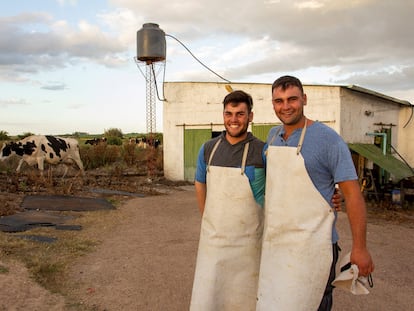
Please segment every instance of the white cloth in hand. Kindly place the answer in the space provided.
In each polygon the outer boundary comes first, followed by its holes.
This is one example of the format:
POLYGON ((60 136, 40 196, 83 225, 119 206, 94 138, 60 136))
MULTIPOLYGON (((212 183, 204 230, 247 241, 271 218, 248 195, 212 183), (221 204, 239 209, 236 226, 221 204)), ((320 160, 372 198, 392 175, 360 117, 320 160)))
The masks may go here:
POLYGON ((359 270, 357 264, 350 264, 350 253, 347 253, 339 262, 337 265, 337 269, 336 273, 337 277, 335 279, 331 284, 336 287, 350 292, 355 295, 363 295, 369 293, 368 287, 370 286, 368 282, 368 277, 358 276, 359 270))

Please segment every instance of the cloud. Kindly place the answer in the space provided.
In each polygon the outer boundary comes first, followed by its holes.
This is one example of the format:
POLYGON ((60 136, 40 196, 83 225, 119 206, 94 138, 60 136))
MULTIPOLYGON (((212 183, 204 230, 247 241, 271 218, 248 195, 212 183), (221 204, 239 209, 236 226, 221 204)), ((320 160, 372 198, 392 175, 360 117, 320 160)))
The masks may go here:
POLYGON ((72 6, 76 6, 78 2, 78 0, 56 0, 56 1, 59 5, 63 7, 64 6, 68 5, 72 6))
POLYGON ((10 106, 22 106, 29 105, 29 104, 26 100, 22 99, 18 99, 15 98, 11 99, 0 99, 0 107, 4 107, 3 108, 10 106))
POLYGON ((64 67, 69 64, 87 61, 109 66, 120 65, 125 65, 127 62, 125 54, 129 47, 123 42, 118 39, 116 34, 104 32, 97 26, 85 21, 79 21, 77 25, 73 26, 62 20, 55 21, 49 14, 41 13, 27 13, 9 17, 0 17, 0 69, 0 74, 4 74, 11 65, 14 73, 34 73, 46 70, 56 70, 64 67))
POLYGON ((64 83, 58 82, 51 82, 47 85, 42 86, 39 88, 46 90, 58 91, 67 89, 67 87, 64 83))
MULTIPOLYGON (((250 52, 241 64, 247 69, 261 67, 263 72, 269 73, 280 69, 293 71, 318 66, 343 66, 351 69, 366 66, 400 66, 401 59, 405 60, 405 65, 414 62, 414 37, 410 33, 414 26, 411 14, 414 10, 414 3, 401 0, 392 1, 384 0, 363 0, 344 2, 340 0, 298 1, 252 1, 241 4, 237 1, 227 1, 225 5, 220 0, 211 0, 208 5, 203 5, 201 1, 170 0, 168 6, 163 6, 158 2, 143 0, 111 0, 112 4, 133 10, 139 18, 146 18, 145 22, 157 22, 166 33, 173 34, 184 42, 193 41, 202 51, 202 41, 208 43, 204 47, 211 47, 211 37, 244 37, 246 42, 214 57, 220 58, 224 55, 248 54, 244 48, 248 46, 247 42, 258 42, 266 38, 268 46, 263 47, 271 52, 264 57, 260 49, 250 52), (173 9, 177 14, 171 15, 173 9)), ((231 66, 235 67, 241 66, 237 57, 231 66)), ((235 68, 232 76, 243 71, 235 68)))
POLYGON ((414 66, 408 66, 403 68, 397 67, 377 68, 376 70, 368 71, 361 71, 353 73, 348 74, 345 78, 335 81, 339 83, 344 83, 348 81, 353 81, 353 84, 355 84, 363 86, 367 86, 375 90, 391 91, 396 89, 400 91, 408 90, 413 88, 414 74, 414 66))
MULTIPOLYGON (((135 53, 137 31, 147 22, 158 23, 163 30, 179 39, 204 63, 230 80, 239 81, 259 76, 266 77, 289 72, 312 71, 325 72, 324 80, 318 82, 359 83, 366 87, 377 86, 386 90, 411 88, 409 81, 413 79, 412 68, 414 61, 414 36, 410 33, 414 26, 414 20, 411 16, 414 9, 414 2, 402 0, 389 1, 385 0, 306 0, 289 1, 285 0, 235 1, 210 0, 208 6, 202 1, 184 0, 154 1, 148 0, 109 0, 112 11, 98 12, 93 21, 80 20, 75 25, 46 13, 27 13, 9 17, 0 17, 0 80, 12 79, 24 81, 29 74, 55 70, 84 62, 91 62, 109 67, 129 66, 135 53)), ((173 40, 167 37, 167 62, 174 63, 179 58, 187 61, 174 76, 180 79, 189 78, 199 80, 212 75, 200 66, 191 67, 186 65, 192 63, 191 56, 173 40)), ((60 5, 76 5, 77 1, 61 1, 60 5)))

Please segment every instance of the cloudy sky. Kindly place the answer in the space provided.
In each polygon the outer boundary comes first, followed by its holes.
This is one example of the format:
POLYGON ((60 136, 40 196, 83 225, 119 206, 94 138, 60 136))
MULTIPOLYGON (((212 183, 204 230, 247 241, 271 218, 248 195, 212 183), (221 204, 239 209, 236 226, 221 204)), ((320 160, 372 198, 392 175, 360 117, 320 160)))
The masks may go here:
MULTIPOLYGON (((292 74, 297 76, 306 84, 355 84, 378 92, 414 103, 414 0, 250 0, 107 0, 15 0, 0 2, 0 129, 14 135, 30 132, 38 134, 63 134, 76 132, 101 133, 110 128, 119 128, 125 133, 146 131, 146 82, 139 66, 134 59, 136 55, 136 33, 144 23, 157 23, 166 34, 167 54, 165 65, 165 81, 223 81, 197 62, 175 38, 179 40, 203 63, 221 76, 233 82, 257 82, 272 83, 279 75, 292 74)), ((157 102, 157 131, 162 131, 162 105, 157 102)), ((156 79, 162 83, 164 68, 159 65, 156 79)))

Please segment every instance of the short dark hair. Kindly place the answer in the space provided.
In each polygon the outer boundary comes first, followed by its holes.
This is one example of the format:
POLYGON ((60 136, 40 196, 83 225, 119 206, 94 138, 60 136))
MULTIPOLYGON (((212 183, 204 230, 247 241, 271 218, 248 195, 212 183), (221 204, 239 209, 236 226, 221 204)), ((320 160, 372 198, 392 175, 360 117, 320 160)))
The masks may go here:
POLYGON ((253 107, 253 100, 250 94, 247 93, 241 90, 235 90, 226 95, 223 101, 223 107, 224 109, 227 104, 232 103, 237 104, 242 103, 246 103, 248 108, 248 112, 250 113, 252 111, 253 107))
POLYGON ((304 92, 302 82, 297 78, 292 76, 286 75, 284 76, 283 76, 274 81, 274 82, 272 85, 272 93, 274 89, 281 87, 283 91, 292 86, 295 86, 299 88, 303 95, 304 92))

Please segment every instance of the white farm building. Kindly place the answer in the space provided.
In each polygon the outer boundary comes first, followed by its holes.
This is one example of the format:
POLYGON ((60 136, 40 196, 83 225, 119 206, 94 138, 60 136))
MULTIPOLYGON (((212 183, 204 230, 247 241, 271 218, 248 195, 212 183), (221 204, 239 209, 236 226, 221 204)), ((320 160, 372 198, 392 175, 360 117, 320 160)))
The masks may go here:
MULTIPOLYGON (((366 169, 373 169, 377 164, 383 172, 381 176, 373 177, 392 179, 396 182, 414 175, 414 125, 413 106, 408 102, 356 86, 332 85, 303 85, 309 102, 305 108, 305 115, 311 119, 325 123, 339 133, 349 145, 355 156, 355 161, 360 178, 365 178, 366 169)), ((241 89, 252 95, 254 102, 254 118, 249 130, 256 136, 265 141, 269 129, 280 122, 274 113, 271 101, 271 84, 242 83, 178 82, 164 82, 163 124, 164 174, 167 179, 193 181, 198 151, 202 143, 224 130, 222 114, 222 101, 229 89, 241 89)))

